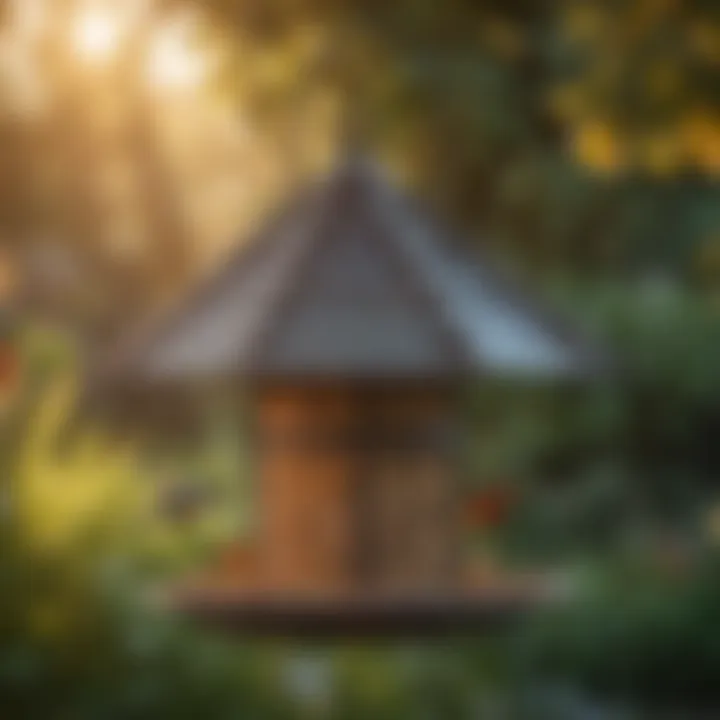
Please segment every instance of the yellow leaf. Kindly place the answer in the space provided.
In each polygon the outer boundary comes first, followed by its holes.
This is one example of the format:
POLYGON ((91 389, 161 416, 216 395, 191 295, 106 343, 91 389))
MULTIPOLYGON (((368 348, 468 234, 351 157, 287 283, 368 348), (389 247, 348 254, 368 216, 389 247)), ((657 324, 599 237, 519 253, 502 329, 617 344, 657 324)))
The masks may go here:
POLYGON ((595 121, 591 121, 580 126, 576 132, 573 141, 574 154, 579 161, 594 170, 605 173, 613 173, 621 169, 624 160, 620 145, 615 134, 607 124, 595 121))
POLYGON ((714 117, 707 112, 697 111, 688 116, 682 124, 681 133, 686 151, 693 163, 698 167, 712 175, 720 175, 720 118, 714 117))

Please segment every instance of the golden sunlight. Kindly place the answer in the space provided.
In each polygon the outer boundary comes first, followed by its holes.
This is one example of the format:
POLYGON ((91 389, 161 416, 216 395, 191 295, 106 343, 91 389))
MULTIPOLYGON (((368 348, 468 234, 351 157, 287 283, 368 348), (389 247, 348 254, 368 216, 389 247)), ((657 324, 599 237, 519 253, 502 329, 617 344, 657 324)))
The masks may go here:
POLYGON ((179 90, 197 87, 205 80, 210 70, 210 58, 193 45, 196 26, 191 17, 184 17, 175 21, 159 31, 151 49, 148 69, 149 81, 153 87, 179 90))
POLYGON ((74 45, 78 53, 84 60, 94 63, 104 63, 111 59, 117 50, 121 39, 121 24, 119 18, 106 8, 96 7, 84 10, 79 15, 74 28, 74 45))

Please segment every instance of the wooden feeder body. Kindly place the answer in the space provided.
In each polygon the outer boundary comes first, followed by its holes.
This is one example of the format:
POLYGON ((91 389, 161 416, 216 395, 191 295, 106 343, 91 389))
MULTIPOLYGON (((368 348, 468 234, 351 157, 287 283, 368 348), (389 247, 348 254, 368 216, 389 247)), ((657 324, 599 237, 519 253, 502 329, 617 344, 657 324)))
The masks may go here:
POLYGON ((382 591, 439 591, 454 584, 458 567, 456 460, 449 443, 454 415, 454 393, 447 387, 419 386, 415 383, 393 383, 386 386, 311 386, 293 385, 265 386, 255 394, 257 453, 256 461, 260 488, 260 563, 269 586, 276 590, 311 592, 382 591))

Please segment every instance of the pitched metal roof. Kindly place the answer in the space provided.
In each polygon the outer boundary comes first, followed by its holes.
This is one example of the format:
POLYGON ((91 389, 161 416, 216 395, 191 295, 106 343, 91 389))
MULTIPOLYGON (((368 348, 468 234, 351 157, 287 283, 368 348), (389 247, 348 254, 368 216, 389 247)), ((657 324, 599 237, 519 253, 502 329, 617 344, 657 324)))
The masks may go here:
POLYGON ((486 263, 459 255, 441 235, 376 168, 355 159, 342 165, 327 180, 295 201, 178 310, 116 354, 110 376, 147 381, 192 379, 232 374, 265 375, 317 375, 347 378, 383 376, 435 376, 471 372, 536 376, 582 375, 595 369, 598 359, 592 349, 497 277, 486 263))

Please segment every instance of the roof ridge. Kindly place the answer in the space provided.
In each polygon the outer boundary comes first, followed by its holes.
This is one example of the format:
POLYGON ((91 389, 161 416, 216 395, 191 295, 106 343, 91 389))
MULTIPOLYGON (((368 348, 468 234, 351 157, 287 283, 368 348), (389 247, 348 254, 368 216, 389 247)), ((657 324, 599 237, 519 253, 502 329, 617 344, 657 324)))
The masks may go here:
POLYGON ((469 349, 463 333, 463 329, 452 315, 445 310, 446 305, 434 284, 430 279, 423 263, 419 262, 417 255, 408 251, 407 243, 397 242, 402 233, 392 226, 392 222, 388 215, 395 207, 404 213, 410 201, 405 194, 395 189, 378 166, 367 164, 366 168, 371 177, 373 189, 373 200, 379 208, 380 215, 385 221, 386 229, 385 236, 397 258, 408 267, 425 300, 426 305, 434 317, 434 321, 444 336, 450 340, 453 353, 461 365, 471 366, 473 352, 469 349), (385 204, 381 198, 379 192, 385 195, 385 204), (387 204, 388 199, 392 205, 387 204))
POLYGON ((282 313, 297 292, 305 268, 309 266, 312 259, 331 235, 328 231, 332 217, 330 211, 333 197, 337 190, 335 184, 338 172, 337 170, 321 185, 318 205, 315 209, 315 217, 311 219, 311 228, 305 228, 306 238, 305 245, 285 270, 285 282, 280 284, 278 291, 269 304, 269 309, 256 328, 252 345, 253 349, 247 362, 248 369, 257 372, 260 359, 269 347, 282 319, 282 313))
MULTIPOLYGON (((304 256, 295 262, 294 276, 285 289, 283 296, 271 312, 270 319, 266 320, 268 334, 258 344, 253 358, 256 369, 260 366, 259 359, 266 354, 276 334, 281 331, 282 317, 275 323, 272 318, 276 319, 304 286, 302 282, 305 270, 323 247, 334 238, 334 224, 343 217, 338 215, 336 204, 343 204, 343 194, 349 193, 350 209, 356 202, 365 213, 376 201, 376 186, 388 185, 380 178, 381 168, 361 156, 351 156, 338 164, 328 181, 328 193, 325 197, 323 217, 319 219, 320 227, 313 242, 306 249, 304 256)), ((398 247, 390 227, 378 227, 377 221, 374 225, 380 236, 374 245, 390 264, 409 280, 409 284, 415 287, 404 290, 416 296, 413 304, 419 299, 429 311, 441 342, 448 350, 451 361, 462 368, 468 363, 470 357, 462 338, 441 309, 442 304, 428 283, 423 282, 412 258, 402 248, 398 247)), ((373 222, 369 227, 373 230, 373 222)))

